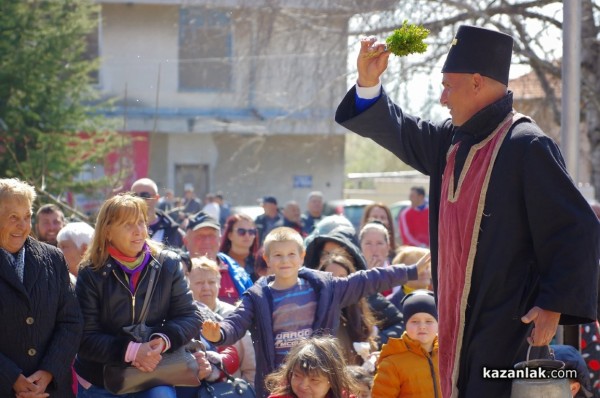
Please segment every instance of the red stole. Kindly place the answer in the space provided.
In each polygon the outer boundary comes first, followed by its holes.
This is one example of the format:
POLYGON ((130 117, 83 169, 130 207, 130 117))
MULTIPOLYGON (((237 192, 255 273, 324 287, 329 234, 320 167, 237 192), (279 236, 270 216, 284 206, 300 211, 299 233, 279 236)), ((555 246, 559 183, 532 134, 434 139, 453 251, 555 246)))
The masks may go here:
POLYGON ((458 378, 459 360, 463 337, 467 302, 470 290, 472 270, 476 253, 481 221, 490 177, 497 154, 507 133, 514 122, 523 117, 513 110, 486 139, 472 147, 469 152, 455 190, 454 172, 456 156, 460 142, 450 147, 447 156, 447 161, 442 180, 439 220, 438 298, 439 316, 439 365, 443 397, 458 397, 458 391, 456 386, 458 378))

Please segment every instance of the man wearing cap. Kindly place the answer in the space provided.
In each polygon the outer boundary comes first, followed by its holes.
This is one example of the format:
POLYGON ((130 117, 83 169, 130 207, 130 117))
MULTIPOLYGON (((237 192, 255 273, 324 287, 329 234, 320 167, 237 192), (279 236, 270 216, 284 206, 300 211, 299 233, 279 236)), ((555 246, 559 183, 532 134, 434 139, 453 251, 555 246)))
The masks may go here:
POLYGON ((175 248, 181 248, 183 245, 183 232, 175 221, 163 211, 156 207, 160 197, 158 193, 157 185, 151 178, 143 178, 135 181, 131 186, 131 190, 135 195, 144 199, 148 208, 148 233, 152 240, 163 243, 164 245, 175 248))
POLYGON ((188 265, 188 272, 191 267, 191 262, 186 260, 193 258, 205 256, 218 263, 221 275, 221 284, 218 295, 218 299, 231 304, 235 304, 241 296, 253 283, 250 277, 244 269, 233 259, 227 255, 219 251, 221 239, 221 227, 218 221, 208 214, 201 211, 190 216, 187 221, 186 232, 184 237, 184 241, 187 252, 181 256, 188 265))
POLYGON ((264 213, 256 218, 255 222, 258 234, 258 238, 259 246, 262 246, 264 239, 269 232, 275 228, 283 226, 284 221, 278 207, 277 200, 274 196, 264 196, 262 200, 262 206, 264 210, 264 213))
POLYGON ((406 163, 430 177, 430 234, 433 274, 439 309, 440 377, 443 397, 510 397, 511 380, 489 380, 482 377, 482 367, 505 369, 524 359, 528 342, 538 346, 549 344, 559 324, 591 323, 597 316, 598 271, 600 228, 587 203, 570 178, 559 150, 531 119, 512 110, 512 93, 507 88, 513 41, 511 36, 492 30, 463 25, 457 31, 443 68, 441 103, 449 109, 451 119, 436 124, 407 114, 387 96, 379 77, 385 71, 390 53, 372 38, 362 40, 357 62, 359 78, 337 109, 336 121, 356 133, 372 139, 395 154, 406 163))

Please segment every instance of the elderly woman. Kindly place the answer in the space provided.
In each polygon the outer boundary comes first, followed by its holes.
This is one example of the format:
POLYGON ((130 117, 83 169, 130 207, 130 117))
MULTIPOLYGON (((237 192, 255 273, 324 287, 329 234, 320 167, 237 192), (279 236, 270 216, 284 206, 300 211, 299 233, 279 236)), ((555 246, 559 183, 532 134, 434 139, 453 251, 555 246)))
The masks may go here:
POLYGON ((51 396, 62 397, 73 397, 71 386, 71 363, 78 348, 82 329, 80 310, 71 284, 65 259, 58 249, 29 237, 31 230, 32 204, 36 196, 34 188, 27 183, 14 179, 0 179, 0 298, 0 393, 2 397, 26 396, 37 397, 51 396))
POLYGON ((73 222, 68 224, 59 231, 57 237, 57 247, 63 252, 72 277, 77 277, 79 265, 93 238, 94 230, 90 225, 84 222, 73 222))
MULTIPOLYGON (((162 246, 149 238, 147 230, 147 208, 144 199, 127 194, 122 194, 109 199, 102 205, 97 220, 93 241, 85 255, 79 273, 76 288, 84 319, 84 330, 82 342, 75 363, 75 370, 79 381, 78 397, 114 397, 104 388, 103 365, 107 363, 131 364, 144 372, 152 372, 162 358, 161 354, 184 345, 196 335, 201 323, 200 315, 193 301, 179 258, 175 253, 167 251, 155 282, 146 323, 152 330, 149 342, 139 343, 123 332, 123 327, 138 323, 142 307, 149 285, 149 274, 152 267, 157 267, 162 246)), ((170 386, 159 386, 134 394, 128 394, 129 397, 144 398, 156 397, 175 398, 175 388, 170 386)))
MULTIPOLYGON (((235 306, 218 299, 218 293, 220 288, 221 278, 221 274, 218 266, 216 262, 206 257, 201 257, 192 259, 192 268, 188 275, 192 292, 195 299, 203 304, 222 319, 234 311, 235 306)), ((248 331, 245 336, 233 345, 237 352, 239 360, 239 368, 231 371, 233 375, 244 379, 253 385, 256 371, 255 357, 255 353, 250 334, 248 331)))

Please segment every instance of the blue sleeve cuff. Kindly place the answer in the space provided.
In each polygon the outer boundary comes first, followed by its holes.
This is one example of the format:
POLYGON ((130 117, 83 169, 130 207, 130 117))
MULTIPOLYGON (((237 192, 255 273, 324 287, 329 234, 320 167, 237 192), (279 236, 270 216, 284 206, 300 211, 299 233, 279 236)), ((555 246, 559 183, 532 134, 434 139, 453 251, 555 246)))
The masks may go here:
POLYGON ((408 280, 418 280, 418 270, 416 264, 412 265, 407 265, 406 267, 408 280))
POLYGON ((355 97, 355 104, 356 112, 359 114, 363 112, 373 105, 380 98, 382 94, 382 86, 380 81, 377 85, 370 87, 362 87, 356 84, 355 97))
POLYGON ((371 106, 379 99, 379 97, 368 99, 361 98, 356 95, 355 101, 356 107, 356 111, 357 113, 361 113, 368 109, 371 106))

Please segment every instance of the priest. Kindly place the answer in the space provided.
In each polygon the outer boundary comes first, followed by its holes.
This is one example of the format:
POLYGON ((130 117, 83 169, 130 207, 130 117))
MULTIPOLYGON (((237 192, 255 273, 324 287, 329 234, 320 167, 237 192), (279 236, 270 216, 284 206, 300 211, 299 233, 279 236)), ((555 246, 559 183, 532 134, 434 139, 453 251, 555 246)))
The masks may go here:
POLYGON ((452 41, 443 67, 441 104, 448 108, 451 119, 436 123, 407 114, 387 96, 379 78, 387 67, 390 53, 374 38, 363 39, 358 57, 358 80, 339 105, 335 118, 344 127, 385 147, 406 163, 430 177, 430 235, 433 273, 439 311, 440 378, 444 398, 510 397, 511 380, 485 379, 486 369, 511 369, 515 363, 524 360, 528 345, 544 346, 549 344, 559 324, 592 323, 597 317, 598 275, 600 231, 598 220, 568 174, 558 146, 530 118, 513 109, 513 94, 507 88, 514 39, 505 33, 463 24, 452 41))

